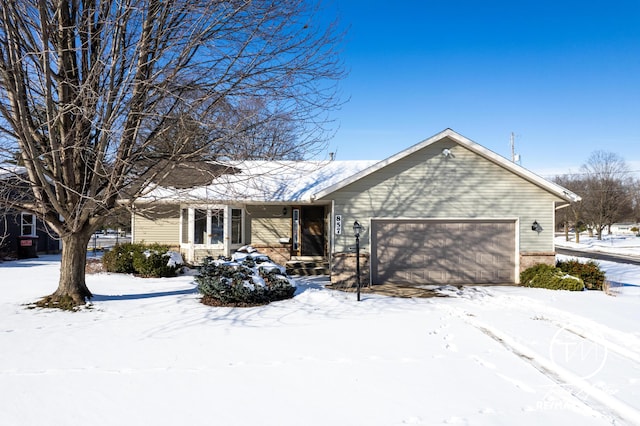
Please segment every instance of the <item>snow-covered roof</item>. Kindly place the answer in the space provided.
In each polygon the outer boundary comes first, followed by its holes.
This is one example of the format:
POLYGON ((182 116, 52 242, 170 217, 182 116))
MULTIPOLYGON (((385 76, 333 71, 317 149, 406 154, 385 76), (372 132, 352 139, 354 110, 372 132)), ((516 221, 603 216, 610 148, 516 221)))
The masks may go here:
POLYGON ((460 145, 568 202, 579 201, 580 197, 567 189, 545 179, 461 135, 450 129, 447 129, 382 161, 372 160, 348 161, 249 161, 224 163, 231 168, 240 171, 237 173, 223 174, 214 178, 209 185, 186 189, 158 187, 140 201, 167 200, 221 202, 235 201, 240 202, 254 201, 259 202, 307 202, 327 197, 332 193, 422 149, 445 138, 449 138, 460 145))
POLYGON ((26 168, 12 164, 0 164, 0 178, 5 179, 3 178, 14 177, 26 173, 26 168))
POLYGON ((158 187, 140 201, 161 200, 168 200, 220 202, 234 201, 281 202, 308 202, 313 200, 315 194, 373 165, 377 161, 335 161, 248 161, 227 163, 226 165, 238 170, 240 173, 223 174, 213 179, 209 185, 186 189, 158 187))
POLYGON ((314 195, 318 198, 322 198, 385 167, 445 138, 449 138, 458 144, 493 162, 519 176, 558 196, 568 202, 580 201, 581 197, 565 188, 541 177, 519 165, 510 161, 503 157, 465 137, 450 129, 449 128, 382 161, 377 162, 369 167, 360 171, 333 185, 326 187, 314 195))

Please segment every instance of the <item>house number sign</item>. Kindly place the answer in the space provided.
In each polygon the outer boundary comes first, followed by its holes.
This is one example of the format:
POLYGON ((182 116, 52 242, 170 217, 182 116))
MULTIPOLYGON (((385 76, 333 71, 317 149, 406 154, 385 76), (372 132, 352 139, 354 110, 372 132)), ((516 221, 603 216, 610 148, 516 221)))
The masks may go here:
POLYGON ((335 234, 337 235, 341 235, 342 231, 342 215, 336 215, 335 218, 335 234))

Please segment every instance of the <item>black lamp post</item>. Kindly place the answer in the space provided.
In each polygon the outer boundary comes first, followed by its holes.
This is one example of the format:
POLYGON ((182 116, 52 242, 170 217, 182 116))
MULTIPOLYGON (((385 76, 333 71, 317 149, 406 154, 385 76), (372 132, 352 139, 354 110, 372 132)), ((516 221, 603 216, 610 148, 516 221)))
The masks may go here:
POLYGON ((359 251, 360 247, 359 240, 360 235, 363 229, 362 225, 356 220, 353 226, 354 235, 356 240, 356 272, 357 294, 357 300, 360 301, 360 290, 361 286, 360 279, 360 270, 359 251))

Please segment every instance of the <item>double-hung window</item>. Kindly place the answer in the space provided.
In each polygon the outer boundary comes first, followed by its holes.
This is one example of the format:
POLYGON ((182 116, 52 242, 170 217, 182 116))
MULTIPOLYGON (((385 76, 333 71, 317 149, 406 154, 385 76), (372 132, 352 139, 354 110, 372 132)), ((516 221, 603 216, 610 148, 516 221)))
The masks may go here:
POLYGON ((34 214, 23 212, 21 215, 20 223, 21 227, 21 231, 20 236, 27 236, 36 237, 36 218, 34 214))

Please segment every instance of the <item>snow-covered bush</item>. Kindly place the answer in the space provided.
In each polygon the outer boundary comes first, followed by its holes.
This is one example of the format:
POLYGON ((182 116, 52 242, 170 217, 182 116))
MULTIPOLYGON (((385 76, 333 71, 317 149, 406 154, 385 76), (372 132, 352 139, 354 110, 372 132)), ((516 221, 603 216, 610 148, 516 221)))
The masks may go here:
POLYGON ((178 264, 175 261, 175 253, 163 247, 159 247, 157 248, 150 248, 134 255, 133 264, 136 274, 145 277, 175 277, 182 267, 182 263, 178 264))
POLYGON ((576 260, 569 260, 565 261, 560 261, 555 265, 567 274, 578 277, 582 279, 586 288, 590 290, 603 290, 603 286, 605 281, 605 273, 602 271, 597 263, 593 261, 587 261, 585 264, 576 260))
POLYGON ((110 250, 104 253, 102 260, 103 265, 106 271, 117 273, 134 273, 135 269, 133 266, 133 256, 134 252, 142 250, 140 244, 123 243, 125 244, 119 244, 115 246, 110 250))
POLYGON ((581 278, 566 274, 559 268, 544 264, 537 264, 527 269, 520 274, 520 281, 522 286, 561 290, 580 291, 584 290, 584 283, 581 278))
POLYGON ((274 263, 265 255, 253 251, 249 253, 243 252, 231 260, 206 258, 200 268, 195 280, 198 284, 198 289, 203 296, 202 302, 211 305, 240 306, 248 306, 266 304, 274 301, 287 299, 293 297, 296 289, 295 284, 285 274, 282 267, 274 263))
POLYGON ((144 277, 174 277, 181 270, 184 263, 180 254, 169 249, 169 246, 157 244, 149 245, 125 243, 116 246, 111 250, 103 255, 103 265, 108 272, 125 273, 130 273, 137 274, 144 277))

